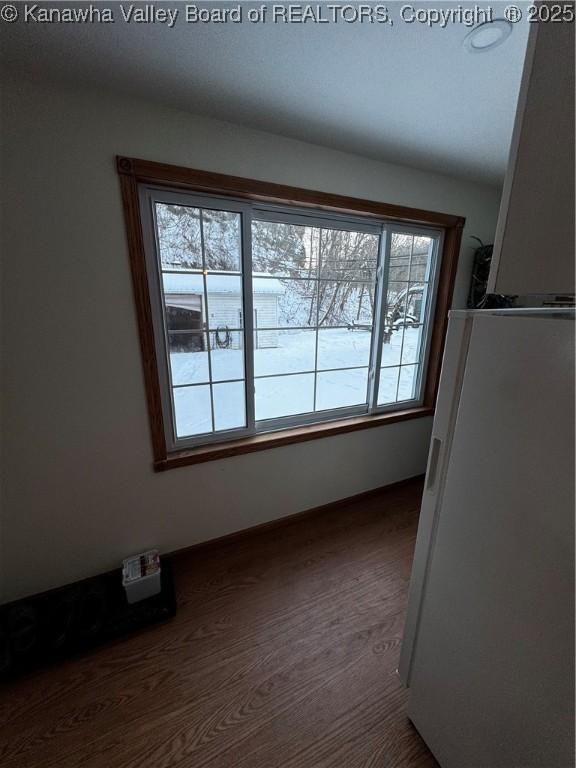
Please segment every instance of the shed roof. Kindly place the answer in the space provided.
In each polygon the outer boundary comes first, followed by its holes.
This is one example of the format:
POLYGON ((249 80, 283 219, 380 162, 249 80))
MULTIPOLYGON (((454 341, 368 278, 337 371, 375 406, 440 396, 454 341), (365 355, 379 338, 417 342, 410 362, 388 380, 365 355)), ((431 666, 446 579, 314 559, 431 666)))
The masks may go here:
MULTIPOLYGON (((203 275, 199 273, 163 273, 164 292, 172 294, 203 294, 203 275)), ((208 273, 207 278, 207 293, 227 294, 238 295, 240 291, 240 275, 232 275, 214 274, 208 273)), ((278 278, 256 274, 252 280, 254 293, 263 294, 283 294, 286 290, 278 278)))

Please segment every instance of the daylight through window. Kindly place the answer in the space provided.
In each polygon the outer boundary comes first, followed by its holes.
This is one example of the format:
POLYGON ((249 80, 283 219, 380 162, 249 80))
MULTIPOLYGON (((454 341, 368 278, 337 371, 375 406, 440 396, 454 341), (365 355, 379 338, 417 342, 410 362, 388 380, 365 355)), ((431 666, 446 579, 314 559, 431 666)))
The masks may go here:
POLYGON ((160 375, 168 445, 178 448, 321 421, 384 411, 421 402, 441 232, 357 217, 347 217, 289 208, 271 207, 214 197, 165 192, 150 188, 142 190, 147 266, 158 360, 164 361, 160 375))

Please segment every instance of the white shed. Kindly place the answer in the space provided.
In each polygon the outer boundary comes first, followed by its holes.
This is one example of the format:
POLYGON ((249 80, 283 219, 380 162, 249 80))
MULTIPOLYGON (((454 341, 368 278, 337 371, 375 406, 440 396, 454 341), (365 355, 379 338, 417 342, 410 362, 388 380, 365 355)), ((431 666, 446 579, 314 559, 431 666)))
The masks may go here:
MULTIPOLYGON (((241 347, 242 335, 231 330, 243 328, 242 278, 236 275, 208 274, 206 278, 207 309, 204 294, 203 274, 177 273, 163 273, 164 296, 169 330, 176 332, 205 330, 207 320, 211 333, 210 346, 241 347)), ((278 302, 285 289, 279 279, 257 275, 252 278, 253 294, 254 327, 257 331, 255 343, 257 347, 277 347, 279 334, 274 330, 278 325, 278 302)))

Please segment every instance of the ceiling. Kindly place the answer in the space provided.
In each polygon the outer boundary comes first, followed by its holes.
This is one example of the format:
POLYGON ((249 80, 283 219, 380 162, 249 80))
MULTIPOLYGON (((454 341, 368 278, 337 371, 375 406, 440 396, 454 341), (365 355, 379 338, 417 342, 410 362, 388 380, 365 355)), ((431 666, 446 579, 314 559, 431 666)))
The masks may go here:
MULTIPOLYGON (((527 23, 518 23, 503 46, 481 54, 469 53, 461 43, 470 28, 458 23, 433 27, 400 21, 400 3, 387 3, 394 25, 374 23, 250 23, 245 19, 249 7, 260 7, 262 3, 216 3, 211 6, 243 7, 243 23, 186 23, 184 3, 154 3, 155 8, 180 10, 173 28, 161 23, 125 23, 119 3, 92 3, 98 9, 113 8, 114 24, 22 22, 22 8, 17 22, 0 24, 0 55, 4 65, 34 74, 132 94, 190 111, 373 158, 497 185, 502 181, 506 165, 527 38, 527 23)), ((473 7, 472 3, 437 3, 434 8, 473 7)), ((80 3, 53 3, 49 7, 73 7, 80 3)))

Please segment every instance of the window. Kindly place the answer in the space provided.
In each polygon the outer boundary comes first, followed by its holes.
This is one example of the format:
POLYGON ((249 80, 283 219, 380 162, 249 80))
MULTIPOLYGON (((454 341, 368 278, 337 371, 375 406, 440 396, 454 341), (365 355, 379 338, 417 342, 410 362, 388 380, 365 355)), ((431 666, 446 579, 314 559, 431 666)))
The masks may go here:
POLYGON ((355 424, 387 414, 427 412, 427 372, 434 339, 436 299, 446 227, 424 222, 398 221, 384 215, 364 215, 326 206, 314 208, 246 196, 176 187, 131 177, 123 192, 130 231, 135 204, 139 210, 137 243, 131 242, 132 266, 141 300, 140 318, 145 360, 153 357, 156 377, 148 381, 150 411, 165 458, 245 440, 261 446, 263 437, 334 422, 355 424))
POLYGON ((322 420, 369 413, 421 401, 422 368, 431 326, 429 322, 440 233, 324 214, 274 208, 218 198, 143 188, 141 192, 147 239, 148 283, 156 293, 160 311, 154 313, 157 358, 165 368, 164 404, 168 445, 174 448, 322 420))

